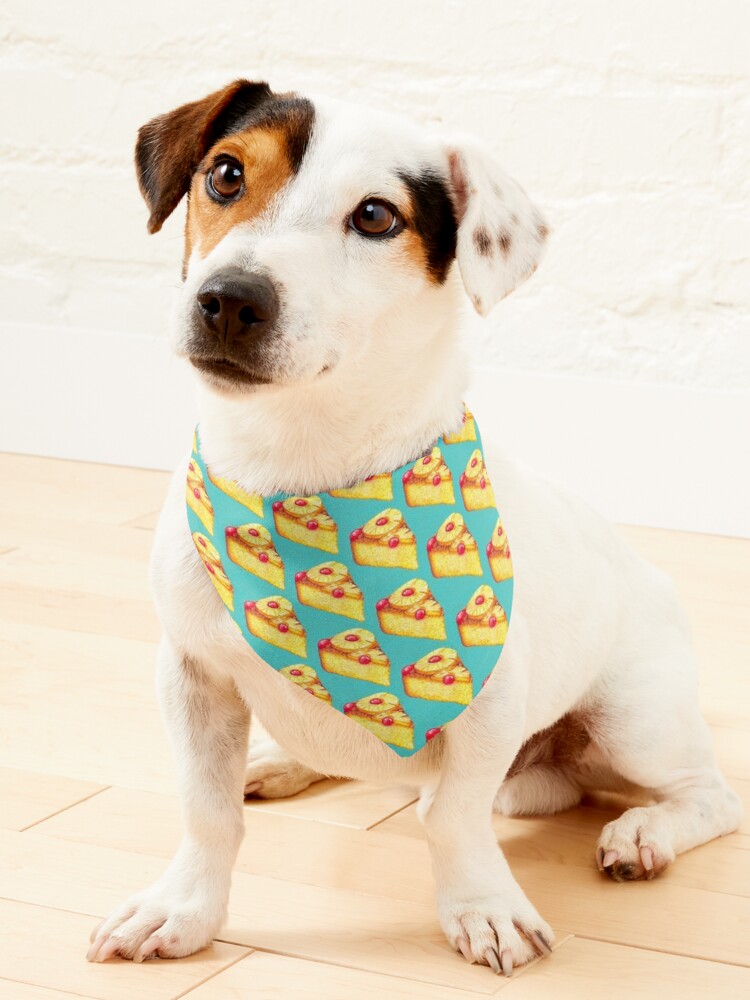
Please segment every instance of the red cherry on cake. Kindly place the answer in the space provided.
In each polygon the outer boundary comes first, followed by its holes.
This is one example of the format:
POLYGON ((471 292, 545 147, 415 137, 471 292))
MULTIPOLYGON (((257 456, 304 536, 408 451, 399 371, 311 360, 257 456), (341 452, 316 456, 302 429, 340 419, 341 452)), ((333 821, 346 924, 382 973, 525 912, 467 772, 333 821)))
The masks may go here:
POLYGON ((407 665, 403 667, 401 672, 403 676, 408 676, 415 672, 415 666, 413 663, 407 665))
POLYGON ((437 540, 435 536, 433 536, 428 539, 426 546, 428 551, 432 551, 437 544, 437 540))
POLYGON ((321 567, 319 571, 321 575, 329 575, 332 573, 332 569, 329 567, 323 566, 325 567, 321 567))
POLYGON ((387 523, 388 519, 387 517, 380 517, 375 521, 376 525, 381 526, 387 523))
POLYGON ((382 704, 382 699, 377 697, 374 697, 368 700, 371 705, 378 705, 382 704))
POLYGON ((428 658, 428 663, 434 663, 439 662, 442 660, 442 656, 438 654, 434 654, 428 658))
POLYGON ((267 603, 267 607, 275 609, 279 607, 278 602, 271 600, 270 599, 267 603))
POLYGON ((281 501, 275 501, 272 505, 272 511, 277 512, 281 510, 283 505, 281 501))
POLYGON ((485 490, 486 486, 486 480, 483 476, 480 480, 480 488, 485 490))
POLYGON ((433 486, 437 487, 440 484, 441 480, 441 476, 438 474, 434 475, 432 481, 433 486))
POLYGON ((491 615, 488 620, 488 625, 490 628, 494 628, 496 626, 497 622, 497 618, 493 615, 491 615))
POLYGON ((389 539, 388 544, 389 548, 395 548, 399 545, 399 541, 400 541, 398 537, 395 536, 389 539))
POLYGON ((335 588, 332 592, 332 596, 335 598, 340 598, 344 596, 344 592, 343 589, 339 588, 335 588))
POLYGON ((356 634, 350 633, 345 636, 345 640, 351 642, 357 642, 359 637, 356 634))
POLYGON ((475 598, 475 604, 477 605, 481 605, 484 603, 485 599, 484 595, 480 594, 475 598))
POLYGON ((470 465, 472 468, 476 467, 476 466, 478 462, 477 458, 473 458, 471 461, 470 465))
POLYGON ((350 540, 357 540, 362 536, 363 532, 361 528, 356 528, 351 531, 350 536, 350 540))
POLYGON ((246 610, 251 611, 255 609, 256 603, 255 601, 250 600, 245 602, 244 606, 246 610))
POLYGON ((296 506, 305 506, 306 504, 306 500, 302 498, 296 498, 294 502, 296 506))
POLYGON ((406 597, 411 596, 414 594, 414 589, 410 587, 407 587, 402 590, 402 596, 406 597))
POLYGON ((402 481, 405 483, 409 481, 412 477, 413 473, 411 469, 405 472, 402 477, 402 481))
POLYGON ((195 471, 194 463, 190 462, 188 467, 191 472, 195 471))
POLYGON ((394 720, 390 717, 384 717, 381 721, 384 726, 388 727, 392 725, 393 725, 394 720))
POLYGON ((445 528, 446 532, 450 532, 454 530, 455 526, 454 522, 450 521, 445 525, 445 528))
POLYGON ((269 558, 269 557, 267 553, 262 551, 258 554, 258 558, 261 563, 267 563, 269 558))
POLYGON ((386 608, 388 604, 388 598, 383 598, 378 600, 376 604, 376 610, 382 610, 386 608))
POLYGON ((460 474, 459 482, 461 487, 463 487, 466 483, 466 477, 465 473, 460 474))
POLYGON ((252 527, 250 527, 246 530, 248 530, 248 534, 253 537, 258 537, 259 533, 257 529, 252 527))
POLYGON ((431 460, 431 455, 427 455, 429 456, 425 456, 422 460, 422 464, 426 465, 430 464, 431 460))
POLYGON ((358 662, 363 665, 368 665, 371 661, 371 657, 366 654, 361 654, 358 658, 358 662))
POLYGON ((503 529, 502 525, 498 525, 496 534, 497 532, 498 537, 502 537, 503 533, 503 529))
POLYGON ((343 710, 346 714, 350 713, 356 709, 356 704, 351 702, 347 703, 343 706, 343 710))
POLYGON ((493 548, 491 540, 487 545, 486 550, 487 555, 490 556, 492 553, 493 548))
POLYGON ((430 741, 441 732, 441 727, 430 728, 425 734, 426 741, 430 741))
POLYGON ((364 481, 367 482, 371 481, 374 478, 374 474, 367 476, 364 481))
POLYGON ((443 685, 452 685, 455 681, 455 676, 451 674, 446 674, 443 678, 443 685))
POLYGON ((317 644, 319 649, 325 649, 331 646, 331 642, 330 638, 321 638, 317 644))
POLYGON ((299 582, 305 579, 307 575, 306 571, 300 571, 295 574, 295 581, 299 582))
POLYGON ((290 670, 290 675, 295 676, 302 676, 302 671, 297 668, 294 668, 290 670))
POLYGON ((308 521, 306 526, 310 530, 316 530, 318 527, 318 522, 314 520, 309 520, 311 521, 308 521))
POLYGON ((466 549, 465 545, 463 542, 459 542, 457 546, 457 554, 462 555, 465 553, 466 549))
POLYGON ((280 622, 278 625, 278 631, 284 633, 288 632, 289 628, 288 624, 284 622, 280 622))
POLYGON ((459 625, 465 621, 467 617, 467 612, 463 609, 457 613, 456 617, 456 621, 459 625))
POLYGON ((207 563, 206 564, 206 568, 209 573, 209 574, 213 575, 215 574, 215 570, 213 566, 211 564, 207 563))
POLYGON ((203 546, 205 548, 207 543, 205 539, 201 537, 198 540, 202 547, 203 546))
POLYGON ((195 497, 199 499, 200 499, 200 491, 198 488, 194 488, 193 491, 195 497))
POLYGON ((424 608, 420 608, 415 611, 414 616, 416 620, 422 620, 426 616, 426 612, 424 608))

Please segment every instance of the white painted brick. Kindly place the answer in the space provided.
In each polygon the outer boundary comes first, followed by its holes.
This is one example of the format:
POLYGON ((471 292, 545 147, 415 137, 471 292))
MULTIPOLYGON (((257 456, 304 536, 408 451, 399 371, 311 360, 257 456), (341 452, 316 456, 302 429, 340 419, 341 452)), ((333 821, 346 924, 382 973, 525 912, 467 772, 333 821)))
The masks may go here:
POLYGON ((27 299, 35 302, 35 322, 163 336, 179 276, 182 247, 182 211, 150 238, 131 166, 135 131, 149 118, 241 75, 270 79, 273 86, 341 95, 484 136, 507 168, 542 205, 554 228, 548 258, 531 283, 501 306, 486 324, 469 318, 467 335, 490 364, 699 385, 750 386, 750 170, 750 93, 748 88, 750 5, 733 0, 630 0, 627 5, 591 0, 534 0, 512 5, 486 0, 381 0, 376 4, 294 0, 279 4, 248 0, 225 15, 196 0, 132 0, 121 11, 85 0, 6 0, 0 13, 0 88, 4 95, 0 144, 0 283, 7 319, 28 322, 27 299))

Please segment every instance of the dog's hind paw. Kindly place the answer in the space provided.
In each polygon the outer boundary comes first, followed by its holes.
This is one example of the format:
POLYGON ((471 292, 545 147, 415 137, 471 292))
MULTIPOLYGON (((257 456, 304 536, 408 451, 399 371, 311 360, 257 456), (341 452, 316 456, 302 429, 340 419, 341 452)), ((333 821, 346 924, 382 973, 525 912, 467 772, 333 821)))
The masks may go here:
POLYGON ((267 738, 251 744, 245 778, 244 797, 268 799, 290 797, 302 791, 315 782, 327 777, 290 758, 273 739, 267 738))

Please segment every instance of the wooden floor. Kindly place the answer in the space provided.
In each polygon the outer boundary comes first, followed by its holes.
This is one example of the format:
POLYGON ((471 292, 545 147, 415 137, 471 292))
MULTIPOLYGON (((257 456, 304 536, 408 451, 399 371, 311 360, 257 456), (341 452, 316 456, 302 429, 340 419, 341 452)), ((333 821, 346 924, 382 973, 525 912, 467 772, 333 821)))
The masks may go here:
MULTIPOLYGON (((602 799, 550 819, 495 819, 497 834, 521 884, 559 935, 555 955, 504 980, 483 967, 469 966, 445 944, 435 915, 428 855, 409 789, 326 782, 289 801, 246 805, 247 834, 236 867, 228 924, 210 950, 184 960, 89 965, 84 960, 89 930, 107 911, 157 876, 178 842, 180 826, 173 769, 155 700, 153 674, 158 627, 147 590, 146 563, 167 477, 160 473, 16 456, 0 456, 0 927, 0 1000, 60 1000, 71 995, 110 1000, 280 998, 462 1000, 501 993, 510 1000, 606 998, 748 998, 750 988, 750 826, 679 859, 664 876, 650 883, 615 884, 598 874, 592 860, 597 831, 616 811, 602 799)), ((725 773, 750 805, 750 542, 645 529, 622 529, 639 549, 674 576, 691 616, 703 672, 701 694, 725 773)))

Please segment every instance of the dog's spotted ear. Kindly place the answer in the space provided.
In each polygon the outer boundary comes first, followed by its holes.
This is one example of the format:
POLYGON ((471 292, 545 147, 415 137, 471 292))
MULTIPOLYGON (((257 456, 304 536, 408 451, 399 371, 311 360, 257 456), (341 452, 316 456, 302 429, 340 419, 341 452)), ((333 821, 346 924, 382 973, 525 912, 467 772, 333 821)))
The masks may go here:
POLYGON ((226 87, 209 95, 201 100, 187 104, 154 119, 139 129, 135 151, 135 161, 139 187, 151 214, 148 223, 149 232, 156 233, 189 189, 194 171, 212 144, 230 129, 233 122, 272 96, 267 83, 237 80, 226 87))
POLYGON ((456 257, 465 289, 479 314, 486 316, 493 306, 533 274, 539 262, 548 234, 548 228, 539 211, 531 202, 521 187, 502 171, 489 151, 471 137, 462 137, 460 141, 450 143, 447 150, 452 200, 458 224, 456 257))

